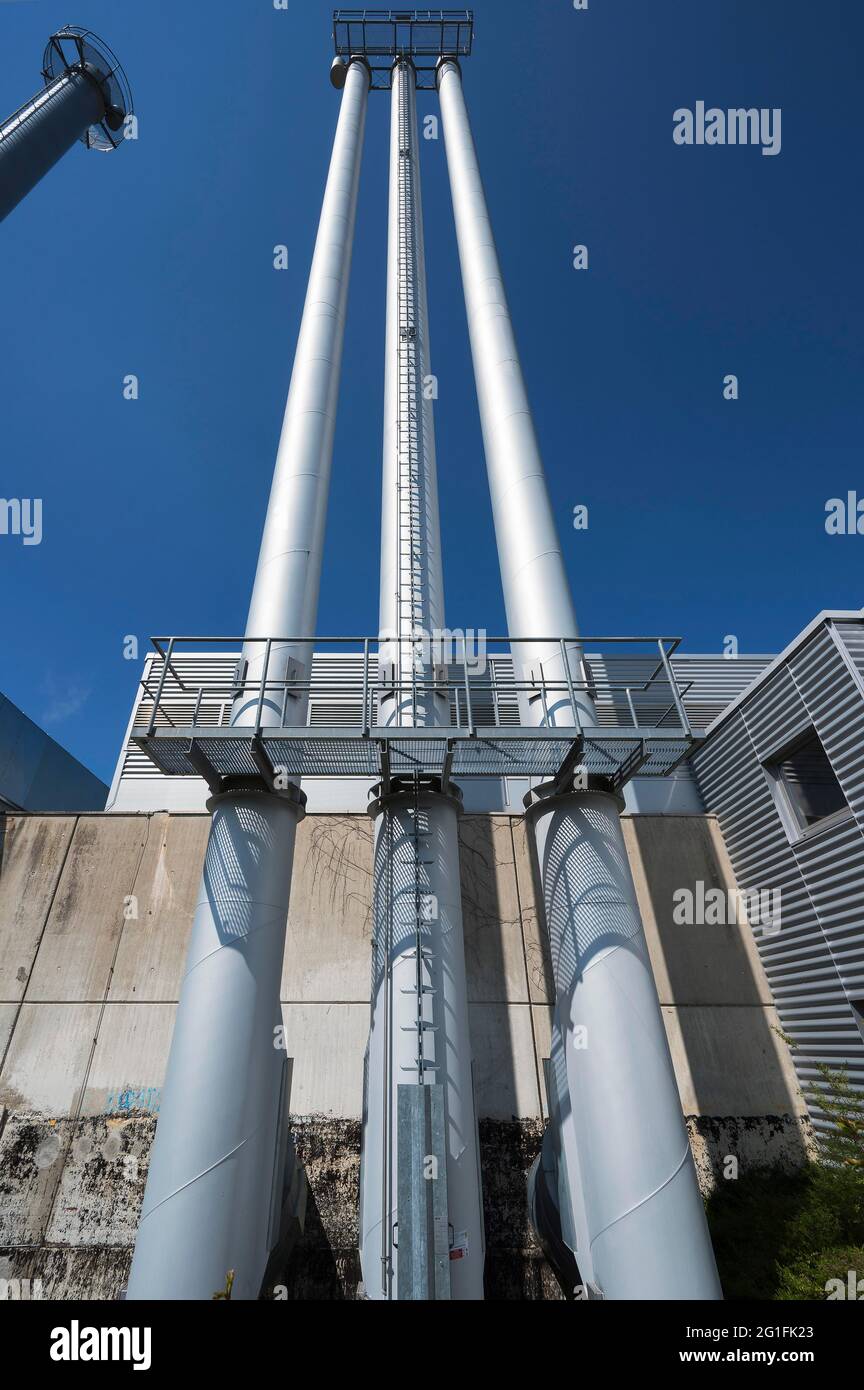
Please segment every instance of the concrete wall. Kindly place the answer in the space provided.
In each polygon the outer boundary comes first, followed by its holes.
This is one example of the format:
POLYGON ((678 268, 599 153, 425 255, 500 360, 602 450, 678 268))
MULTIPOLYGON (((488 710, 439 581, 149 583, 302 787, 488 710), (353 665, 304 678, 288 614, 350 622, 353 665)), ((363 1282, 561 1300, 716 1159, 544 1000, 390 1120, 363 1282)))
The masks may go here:
MULTIPOLYGON (((9 816, 0 841, 0 1277, 42 1278, 46 1297, 114 1297, 125 1282, 170 1041, 186 943, 208 830, 207 816, 164 815, 9 816)), ((745 1164, 802 1159, 804 1111, 748 926, 680 927, 672 923, 673 890, 696 881, 732 886, 731 871, 713 818, 625 817, 625 831, 694 1152, 706 1188, 729 1153, 745 1164)), ((356 1198, 364 1053, 369 1019, 372 825, 364 816, 309 816, 299 829, 282 992, 288 1054, 294 1058, 291 1107, 298 1150, 311 1182, 306 1231, 285 1277, 292 1297, 352 1297, 357 1287, 356 1198)), ((546 1109, 542 1062, 548 1056, 551 974, 536 905, 532 864, 521 819, 467 815, 461 828, 466 950, 486 1207, 488 1294, 493 1297, 556 1297, 556 1291, 526 1221, 524 1179, 539 1145, 546 1109)))

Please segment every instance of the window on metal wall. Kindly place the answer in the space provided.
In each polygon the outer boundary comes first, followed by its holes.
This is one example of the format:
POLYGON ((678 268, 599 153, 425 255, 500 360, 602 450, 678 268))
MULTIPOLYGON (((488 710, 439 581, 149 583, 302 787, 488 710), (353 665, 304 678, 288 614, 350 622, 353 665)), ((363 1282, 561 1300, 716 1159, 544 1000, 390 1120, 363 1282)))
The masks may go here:
POLYGON ((848 804, 827 754, 816 732, 813 730, 765 766, 773 783, 781 812, 788 828, 803 833, 829 819, 849 811, 848 804))

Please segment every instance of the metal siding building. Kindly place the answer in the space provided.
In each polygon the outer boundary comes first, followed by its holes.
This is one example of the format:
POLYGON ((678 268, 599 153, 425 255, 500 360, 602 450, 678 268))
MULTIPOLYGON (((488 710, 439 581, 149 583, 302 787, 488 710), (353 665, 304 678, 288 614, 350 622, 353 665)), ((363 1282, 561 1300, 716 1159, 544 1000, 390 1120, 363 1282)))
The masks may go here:
POLYGON ((24 810, 32 812, 79 812, 103 810, 109 790, 99 779, 0 693, 0 810, 24 810))
MULTIPOLYGON (((782 926, 775 932, 753 928, 784 1031, 793 1041, 795 1066, 802 1086, 819 1081, 817 1063, 847 1067, 851 1084, 864 1090, 864 1040, 860 1022, 864 996, 864 616, 854 613, 822 613, 711 727, 706 742, 692 760, 706 807, 717 814, 740 890, 782 893, 782 926), (819 736, 848 807, 804 830, 790 830, 779 806, 769 769, 795 741, 813 731, 819 736)), ((814 1125, 824 1128, 826 1116, 811 1103, 814 1125)))

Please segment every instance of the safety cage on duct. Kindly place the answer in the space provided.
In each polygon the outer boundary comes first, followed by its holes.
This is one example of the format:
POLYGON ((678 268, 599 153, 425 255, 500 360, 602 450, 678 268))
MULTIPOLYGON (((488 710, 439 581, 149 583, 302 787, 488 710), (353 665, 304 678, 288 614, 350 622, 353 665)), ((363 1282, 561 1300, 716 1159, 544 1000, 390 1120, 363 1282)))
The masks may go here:
POLYGON ((43 54, 42 75, 47 87, 65 74, 87 71, 100 87, 105 100, 105 113, 102 120, 87 127, 80 139, 88 148, 106 152, 117 149, 123 142, 124 121, 133 114, 133 99, 128 79, 117 57, 106 43, 91 31, 68 24, 49 38, 43 54))
POLYGON ((702 739, 691 727, 684 701, 690 684, 675 677, 671 662, 680 638, 495 638, 461 635, 420 653, 416 638, 402 660, 393 659, 401 644, 398 638, 154 638, 131 738, 158 769, 168 776, 202 775, 213 789, 233 777, 316 777, 389 779, 414 774, 440 778, 445 787, 451 779, 514 776, 560 780, 575 771, 605 776, 618 788, 633 776, 663 776, 674 770, 702 739), (547 654, 523 679, 513 678, 509 655, 521 645, 547 654), (622 680, 603 654, 637 651, 622 680), (596 724, 573 723, 581 699, 596 711, 596 724))

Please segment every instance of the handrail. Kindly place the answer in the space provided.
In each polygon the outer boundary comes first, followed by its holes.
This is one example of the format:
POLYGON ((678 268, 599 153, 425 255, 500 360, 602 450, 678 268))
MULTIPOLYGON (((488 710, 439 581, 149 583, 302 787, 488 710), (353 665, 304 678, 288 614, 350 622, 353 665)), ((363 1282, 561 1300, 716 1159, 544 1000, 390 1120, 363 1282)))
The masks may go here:
MULTIPOLYGON (((176 727, 164 703, 184 698, 195 699, 194 725, 204 709, 220 708, 219 725, 241 697, 255 710, 250 725, 260 732, 265 704, 281 706, 280 728, 308 728, 308 700, 298 700, 304 724, 288 723, 289 696, 317 697, 319 701, 360 701, 360 725, 366 738, 373 727, 391 728, 394 715, 405 728, 425 723, 420 706, 430 694, 446 696, 452 722, 439 727, 462 731, 464 714, 468 736, 473 738, 479 722, 474 702, 488 698, 493 706, 492 727, 523 727, 518 715, 514 726, 512 717, 522 695, 540 696, 543 727, 568 727, 581 725, 577 694, 588 693, 601 704, 599 728, 661 730, 674 711, 684 738, 694 737, 684 701, 694 681, 679 681, 669 660, 682 644, 679 636, 490 637, 481 631, 446 631, 430 639, 427 634, 324 637, 173 636, 152 638, 155 658, 161 665, 155 699, 150 686, 158 674, 152 663, 140 684, 153 702, 146 735, 153 738, 159 717, 176 727), (180 663, 206 648, 208 657, 217 657, 219 648, 242 648, 248 657, 255 646, 264 647, 261 677, 250 678, 248 659, 242 675, 234 667, 224 675, 181 675, 180 663), (649 652, 633 652, 634 659, 651 660, 651 669, 646 678, 614 680, 614 674, 585 664, 587 647, 649 647, 649 652), (325 671, 281 666, 275 661, 275 649, 293 648, 324 655, 335 646, 343 650, 338 654, 355 662, 356 670, 338 671, 329 680, 325 671), (410 676, 391 666, 385 678, 379 670, 379 648, 409 645, 415 653, 418 641, 429 642, 429 655, 418 667, 412 660, 410 676), (513 674, 503 686, 494 665, 488 669, 488 658, 515 656, 512 649, 521 645, 551 649, 529 674, 523 674, 516 653, 513 674), (617 723, 622 711, 616 695, 625 695, 631 723, 617 723), (615 724, 601 722, 611 703, 615 724), (634 696, 643 697, 643 708, 637 711, 634 696), (549 674, 549 665, 562 668, 562 674, 549 674), (578 676, 570 662, 575 653, 578 676), (502 711, 502 695, 509 698, 502 711), (167 682, 169 672, 177 686, 167 682)), ((587 655, 595 662, 605 654, 593 651, 587 655)), ((665 728, 667 734, 679 733, 674 724, 665 728)))

